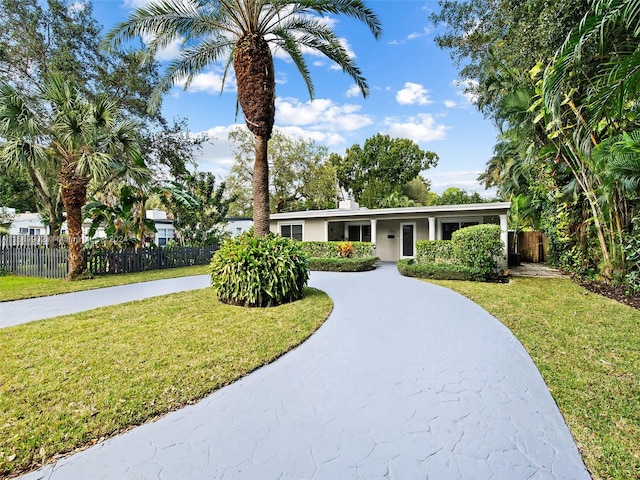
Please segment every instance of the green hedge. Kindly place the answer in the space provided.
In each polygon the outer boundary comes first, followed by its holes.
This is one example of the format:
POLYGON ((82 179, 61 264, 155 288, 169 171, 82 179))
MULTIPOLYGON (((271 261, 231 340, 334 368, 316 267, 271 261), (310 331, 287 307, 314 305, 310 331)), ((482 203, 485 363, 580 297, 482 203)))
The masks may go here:
POLYGON ((501 229, 499 225, 491 224, 482 224, 463 228, 453 233, 452 238, 452 243, 454 244, 455 256, 461 264, 478 271, 487 279, 495 278, 499 268, 498 260, 504 258, 504 245, 500 238, 501 229))
POLYGON ((447 240, 427 241, 416 241, 416 263, 423 264, 456 263, 458 263, 455 257, 455 251, 453 243, 447 240))
POLYGON ((475 269, 458 264, 446 263, 420 264, 411 259, 403 259, 397 262, 397 266, 398 270, 402 275, 410 277, 435 279, 442 280, 469 280, 467 281, 482 280, 482 275, 475 269))
MULTIPOLYGON (((338 246, 345 242, 333 241, 329 242, 319 241, 303 241, 298 243, 304 252, 311 258, 340 258, 339 253, 338 246)), ((353 246, 354 252, 353 258, 363 258, 372 257, 374 254, 375 244, 368 242, 348 242, 353 246)))
POLYGON ((308 263, 310 270, 321 271, 352 272, 368 271, 374 269, 379 259, 378 257, 352 258, 338 258, 316 257, 308 258, 308 263))

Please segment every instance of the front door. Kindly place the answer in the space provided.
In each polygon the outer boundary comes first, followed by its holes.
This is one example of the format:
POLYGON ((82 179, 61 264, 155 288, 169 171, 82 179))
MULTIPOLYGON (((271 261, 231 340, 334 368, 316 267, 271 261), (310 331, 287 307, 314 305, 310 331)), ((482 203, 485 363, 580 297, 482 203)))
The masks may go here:
POLYGON ((400 225, 401 235, 400 243, 401 245, 401 258, 411 257, 415 257, 415 223, 404 223, 400 225))

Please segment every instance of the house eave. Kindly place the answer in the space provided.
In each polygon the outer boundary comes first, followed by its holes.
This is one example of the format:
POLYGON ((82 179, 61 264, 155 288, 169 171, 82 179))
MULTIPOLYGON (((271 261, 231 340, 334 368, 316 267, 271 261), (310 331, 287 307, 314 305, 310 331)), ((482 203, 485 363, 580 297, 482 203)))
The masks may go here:
POLYGON ((288 220, 320 218, 328 219, 333 218, 347 218, 362 217, 366 218, 377 217, 400 216, 407 217, 419 215, 422 216, 436 216, 452 214, 469 213, 481 213, 506 214, 509 210, 511 202, 494 202, 492 203, 464 204, 431 206, 368 209, 363 208, 355 210, 340 209, 320 210, 312 210, 271 214, 270 219, 275 221, 288 220))

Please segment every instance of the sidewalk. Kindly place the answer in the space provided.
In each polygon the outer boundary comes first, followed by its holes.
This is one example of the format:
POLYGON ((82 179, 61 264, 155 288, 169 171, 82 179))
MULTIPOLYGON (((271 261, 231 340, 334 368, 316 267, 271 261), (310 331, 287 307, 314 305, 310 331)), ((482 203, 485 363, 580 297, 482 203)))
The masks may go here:
POLYGON ((216 392, 197 403, 69 457, 21 478, 78 480, 101 479, 245 479, 258 480, 313 479, 328 480, 359 479, 497 479, 589 479, 573 439, 537 369, 517 339, 505 327, 478 306, 454 292, 413 279, 400 277, 393 265, 386 265, 367 273, 312 273, 311 285, 327 292, 334 299, 335 309, 325 324, 305 343, 273 363, 216 392))
POLYGON ((210 276, 205 274, 196 276, 173 278, 104 288, 30 299, 7 302, 0 302, 0 328, 16 325, 42 319, 89 310, 100 307, 119 304, 131 301, 183 291, 204 288, 210 286, 210 276))

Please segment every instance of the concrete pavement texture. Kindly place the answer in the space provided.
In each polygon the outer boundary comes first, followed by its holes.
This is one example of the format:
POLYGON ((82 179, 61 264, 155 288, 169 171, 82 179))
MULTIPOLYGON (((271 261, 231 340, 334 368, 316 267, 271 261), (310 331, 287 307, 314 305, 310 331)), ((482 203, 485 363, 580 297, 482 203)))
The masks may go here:
POLYGON ((21 477, 25 480, 116 479, 282 479, 425 479, 442 480, 465 479, 590 479, 568 428, 532 360, 510 331, 477 305, 450 290, 398 275, 393 265, 383 265, 374 271, 363 273, 312 273, 310 285, 327 292, 336 304, 330 318, 308 341, 274 362, 221 389, 199 402, 21 477))
POLYGON ((77 292, 44 297, 6 302, 0 302, 0 328, 17 325, 22 323, 90 310, 95 308, 119 304, 131 301, 183 291, 205 288, 210 286, 210 275, 205 275, 194 276, 165 279, 77 292))

